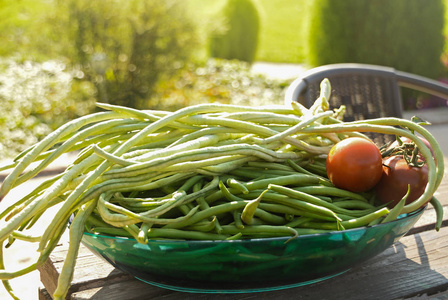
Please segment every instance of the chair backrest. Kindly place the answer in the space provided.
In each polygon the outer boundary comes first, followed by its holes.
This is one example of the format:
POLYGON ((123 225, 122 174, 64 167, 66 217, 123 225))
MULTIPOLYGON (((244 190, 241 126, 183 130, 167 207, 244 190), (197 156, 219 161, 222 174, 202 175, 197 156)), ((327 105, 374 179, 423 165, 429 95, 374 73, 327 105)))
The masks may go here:
POLYGON ((286 92, 284 103, 288 104, 292 101, 298 101, 306 107, 310 107, 318 97, 320 92, 320 83, 325 78, 329 79, 332 89, 332 94, 329 101, 331 108, 337 108, 342 105, 346 105, 345 121, 359 120, 383 117, 402 117, 402 106, 401 87, 410 88, 448 99, 448 85, 427 78, 404 72, 398 71, 392 68, 380 66, 363 64, 333 64, 319 67, 306 71, 290 85, 286 92))

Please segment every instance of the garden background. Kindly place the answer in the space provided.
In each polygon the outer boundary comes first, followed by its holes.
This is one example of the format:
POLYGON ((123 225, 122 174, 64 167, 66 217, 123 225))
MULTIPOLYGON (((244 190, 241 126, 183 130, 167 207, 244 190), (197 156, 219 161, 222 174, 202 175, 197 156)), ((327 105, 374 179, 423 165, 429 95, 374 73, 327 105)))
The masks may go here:
MULTIPOLYGON (((425 75, 441 80, 448 78, 448 68, 446 64, 448 49, 444 39, 448 34, 446 11, 448 0, 432 1, 379 0, 368 11, 373 11, 370 32, 359 41, 338 35, 335 29, 322 36, 322 29, 352 18, 353 23, 344 24, 355 33, 361 28, 353 24, 369 23, 367 16, 361 10, 372 5, 370 1, 343 0, 338 8, 329 0, 168 0, 164 1, 124 0, 0 0, 0 100, 2 107, 0 114, 0 159, 11 158, 68 120, 87 114, 95 110, 95 102, 106 102, 139 108, 172 110, 201 102, 217 102, 247 105, 257 105, 282 103, 285 89, 294 78, 274 78, 252 72, 253 63, 268 62, 299 65, 305 69, 321 64, 312 59, 313 54, 319 53, 319 57, 325 56, 318 46, 336 58, 337 48, 353 44, 357 53, 367 53, 357 62, 375 62, 369 48, 380 56, 391 58, 383 64, 409 60, 409 70, 425 75), (411 39, 407 35, 389 36, 391 40, 404 40, 407 44, 394 53, 401 59, 394 58, 392 50, 387 49, 387 38, 379 29, 382 25, 386 31, 394 26, 410 28, 411 39), (418 31, 432 25, 428 32, 436 32, 443 40, 418 31), (436 55, 426 50, 431 43, 437 43, 436 55), (311 37, 330 45, 318 45, 311 37), (357 43, 368 44, 363 52, 357 43), (326 20, 327 24, 320 24, 315 20, 326 20), (384 23, 378 16, 388 18, 384 23), (416 52, 420 61, 411 55, 416 52), (320 14, 316 16, 316 5, 320 14)), ((446 102, 418 96, 405 103, 405 109, 422 109, 434 106, 447 106, 446 102)))

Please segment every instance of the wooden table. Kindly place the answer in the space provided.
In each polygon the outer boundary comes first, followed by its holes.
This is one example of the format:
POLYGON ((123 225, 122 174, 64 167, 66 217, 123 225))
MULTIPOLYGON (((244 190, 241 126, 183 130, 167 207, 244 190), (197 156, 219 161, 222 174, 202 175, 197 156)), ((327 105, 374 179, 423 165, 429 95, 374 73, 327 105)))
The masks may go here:
MULTIPOLYGON (((432 208, 428 208, 413 229, 395 244, 379 255, 341 275, 325 281, 307 286, 277 291, 247 294, 200 294, 176 292, 149 285, 119 271, 92 254, 85 247, 81 247, 73 281, 67 299, 104 299, 108 300, 153 299, 315 299, 323 300, 328 299, 364 300, 371 299, 448 299, 448 177, 446 173, 444 179, 435 195, 444 206, 445 213, 443 226, 438 233, 434 229, 435 214, 432 208)), ((39 291, 39 297, 43 300, 48 300, 56 287, 58 273, 61 269, 67 248, 67 244, 62 244, 55 249, 47 263, 39 269, 43 286, 39 291)))

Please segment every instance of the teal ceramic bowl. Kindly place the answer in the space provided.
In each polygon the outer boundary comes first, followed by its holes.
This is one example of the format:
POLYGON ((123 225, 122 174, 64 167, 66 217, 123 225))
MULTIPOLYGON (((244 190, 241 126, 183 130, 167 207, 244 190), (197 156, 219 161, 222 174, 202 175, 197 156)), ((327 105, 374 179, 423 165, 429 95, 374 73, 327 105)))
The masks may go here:
POLYGON ((373 226, 328 233, 304 235, 286 242, 290 237, 223 241, 185 241, 151 240, 146 244, 140 244, 134 239, 97 235, 85 233, 83 237, 83 244, 93 252, 117 268, 143 281, 157 286, 179 291, 210 293, 223 293, 254 292, 276 290, 310 284, 336 276, 360 264, 384 251, 408 232, 422 215, 424 208, 410 214, 402 215, 397 220, 387 223, 373 226))

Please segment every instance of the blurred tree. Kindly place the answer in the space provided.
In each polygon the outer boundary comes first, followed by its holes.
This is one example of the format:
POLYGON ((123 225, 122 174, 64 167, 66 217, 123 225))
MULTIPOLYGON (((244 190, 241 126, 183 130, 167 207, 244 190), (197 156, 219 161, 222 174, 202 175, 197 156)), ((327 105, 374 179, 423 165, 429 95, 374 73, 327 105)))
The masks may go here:
POLYGON ((224 8, 224 27, 217 30, 211 34, 210 47, 210 53, 212 57, 228 59, 237 59, 251 63, 255 58, 258 43, 259 29, 260 23, 258 11, 252 0, 228 0, 224 8))
POLYGON ((443 34, 445 9, 443 0, 424 1, 418 0, 378 0, 374 1, 366 0, 347 0, 343 1, 315 0, 311 14, 308 44, 308 62, 313 66, 344 62, 365 63, 390 66, 400 70, 435 78, 441 73, 441 56, 445 43, 443 34))
POLYGON ((155 0, 151 1, 139 0, 105 0, 101 1, 81 0, 62 0, 57 2, 58 7, 52 18, 59 28, 55 28, 54 35, 65 47, 60 49, 62 55, 68 58, 71 64, 78 65, 83 73, 84 78, 94 83, 97 87, 99 100, 116 104, 139 108, 143 107, 146 99, 150 96, 157 81, 181 68, 191 56, 196 45, 195 24, 185 13, 182 1, 178 0, 155 0))

